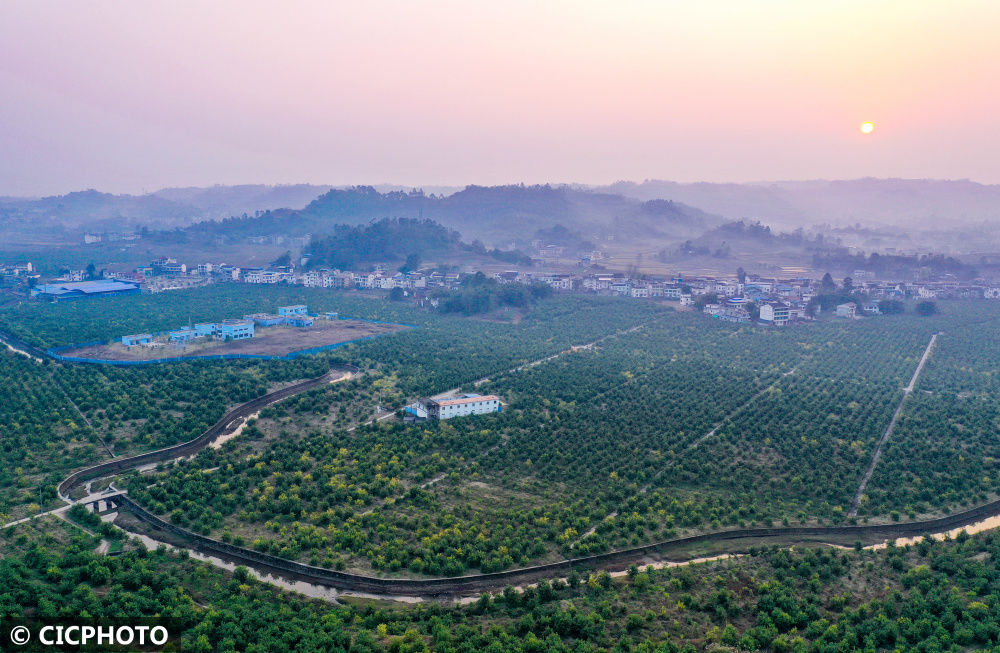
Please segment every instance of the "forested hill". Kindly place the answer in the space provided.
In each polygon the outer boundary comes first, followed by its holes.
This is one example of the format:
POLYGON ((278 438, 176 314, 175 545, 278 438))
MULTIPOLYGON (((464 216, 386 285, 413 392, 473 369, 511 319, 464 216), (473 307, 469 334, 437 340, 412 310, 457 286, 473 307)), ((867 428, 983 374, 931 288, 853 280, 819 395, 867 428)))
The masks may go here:
POLYGON ((367 225, 335 225, 331 234, 314 237, 305 251, 310 255, 309 267, 329 267, 343 269, 363 269, 375 262, 405 261, 407 269, 415 269, 423 258, 432 255, 458 253, 487 255, 510 262, 524 262, 528 260, 526 256, 516 251, 487 250, 479 243, 469 244, 462 242, 459 232, 450 230, 430 219, 386 218, 367 225))
POLYGON ((63 195, 39 198, 0 197, 0 228, 15 229, 22 224, 36 229, 41 225, 48 229, 65 229, 72 232, 138 229, 143 226, 153 230, 180 227, 201 221, 285 207, 300 209, 331 186, 297 185, 265 185, 216 186, 204 188, 169 188, 143 195, 113 194, 91 190, 67 193, 63 195))
POLYGON ((478 238, 490 243, 501 244, 529 236, 539 229, 561 224, 588 235, 614 234, 618 238, 644 239, 657 236, 672 238, 696 234, 722 221, 696 208, 675 202, 660 200, 643 202, 612 194, 583 191, 566 187, 509 185, 489 187, 471 186, 449 196, 426 194, 419 190, 381 193, 369 186, 330 190, 302 209, 269 211, 258 217, 229 219, 221 222, 196 225, 192 230, 237 237, 275 233, 296 234, 329 232, 335 224, 362 224, 378 218, 397 217, 432 219, 450 229, 456 229, 468 238, 478 238))
POLYGON ((460 249, 462 244, 458 232, 449 230, 430 220, 400 219, 385 219, 366 226, 336 225, 332 234, 313 238, 306 251, 311 255, 309 267, 330 267, 344 269, 355 269, 369 262, 402 259, 415 254, 421 256, 460 249))
POLYGON ((165 227, 171 227, 190 223, 201 216, 195 207, 152 195, 114 195, 93 190, 86 190, 53 197, 37 198, 0 198, 0 228, 17 229, 19 225, 27 225, 33 228, 61 229, 65 228, 74 230, 89 229, 95 230, 135 228, 143 224, 165 227))

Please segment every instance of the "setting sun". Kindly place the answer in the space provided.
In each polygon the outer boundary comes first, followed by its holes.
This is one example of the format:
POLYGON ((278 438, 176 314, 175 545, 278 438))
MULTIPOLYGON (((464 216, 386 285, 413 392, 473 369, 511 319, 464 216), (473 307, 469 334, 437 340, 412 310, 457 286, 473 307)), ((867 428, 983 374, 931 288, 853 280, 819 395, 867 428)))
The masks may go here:
POLYGON ((874 130, 874 126, 872 122, 866 122, 861 125, 860 130, 865 134, 870 134, 874 130))

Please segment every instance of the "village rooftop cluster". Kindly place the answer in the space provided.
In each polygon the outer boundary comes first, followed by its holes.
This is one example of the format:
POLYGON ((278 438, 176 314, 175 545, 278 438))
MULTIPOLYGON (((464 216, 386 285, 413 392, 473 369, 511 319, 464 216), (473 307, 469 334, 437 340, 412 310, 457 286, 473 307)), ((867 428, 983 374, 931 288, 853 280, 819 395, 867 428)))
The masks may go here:
MULTIPOLYGON (((403 290, 404 296, 434 307, 434 290, 459 288, 464 275, 431 270, 391 271, 381 264, 368 271, 325 269, 296 270, 293 266, 243 267, 205 262, 191 268, 171 257, 162 257, 129 273, 108 273, 104 279, 80 281, 85 278, 83 271, 72 272, 52 282, 31 284, 30 296, 40 300, 59 301, 89 297, 153 292, 213 283, 292 284, 310 287, 364 290, 403 290)), ((807 277, 771 278, 755 275, 723 278, 709 277, 662 277, 608 273, 576 274, 511 270, 493 275, 498 283, 543 283, 559 291, 671 300, 721 320, 737 322, 759 321, 778 326, 814 318, 816 308, 808 305, 822 291, 820 282, 807 277)), ((1000 299, 1000 287, 985 281, 960 282, 950 278, 922 281, 876 280, 871 271, 857 270, 850 277, 853 292, 864 300, 844 302, 834 308, 836 316, 850 318, 879 313, 878 301, 889 299, 1000 299)), ((0 267, 17 279, 38 279, 29 263, 0 267)))

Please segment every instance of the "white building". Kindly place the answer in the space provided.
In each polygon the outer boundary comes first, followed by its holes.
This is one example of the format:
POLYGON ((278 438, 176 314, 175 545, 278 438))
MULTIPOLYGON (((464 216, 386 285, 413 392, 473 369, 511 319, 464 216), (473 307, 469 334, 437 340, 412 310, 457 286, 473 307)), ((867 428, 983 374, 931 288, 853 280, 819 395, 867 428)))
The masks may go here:
POLYGON ((776 302, 766 302, 760 305, 759 319, 763 322, 777 326, 784 326, 790 321, 790 308, 786 305, 776 302))
POLYGON ((682 297, 682 291, 680 287, 676 286, 665 286, 663 289, 663 296, 668 299, 676 300, 680 300, 682 297))
POLYGON ((614 280, 612 276, 591 276, 583 281, 583 286, 585 290, 598 291, 610 289, 614 280))
POLYGON ((573 285, 573 278, 567 274, 546 274, 539 277, 539 280, 558 290, 571 290, 573 285))
POLYGON ((441 420, 470 415, 498 412, 502 410, 501 401, 496 395, 487 395, 467 394, 457 398, 445 399, 427 399, 422 402, 429 418, 441 420))
POLYGON ((850 319, 855 319, 857 306, 852 302, 846 302, 848 303, 841 304, 836 307, 836 317, 844 317, 850 319))
POLYGON ((327 287, 328 270, 310 270, 301 275, 302 284, 307 287, 327 287))
POLYGON ((714 290, 719 296, 736 296, 742 294, 743 289, 742 284, 726 281, 715 281, 714 290))

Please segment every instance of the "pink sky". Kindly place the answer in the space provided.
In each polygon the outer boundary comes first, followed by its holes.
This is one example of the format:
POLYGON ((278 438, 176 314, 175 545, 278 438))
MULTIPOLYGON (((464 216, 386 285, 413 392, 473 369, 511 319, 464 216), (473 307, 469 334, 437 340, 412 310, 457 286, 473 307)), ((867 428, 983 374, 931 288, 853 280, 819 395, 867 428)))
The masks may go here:
POLYGON ((1000 44, 1000 1, 777 0, 627 1, 383 2, 92 2, 32 0, 0 3, 0 194, 52 194, 92 187, 113 192, 139 192, 167 186, 243 183, 396 183, 413 185, 526 182, 606 183, 621 179, 735 181, 876 176, 954 178, 1000 183, 1000 44), (858 130, 867 119, 877 126, 869 137, 858 130))

